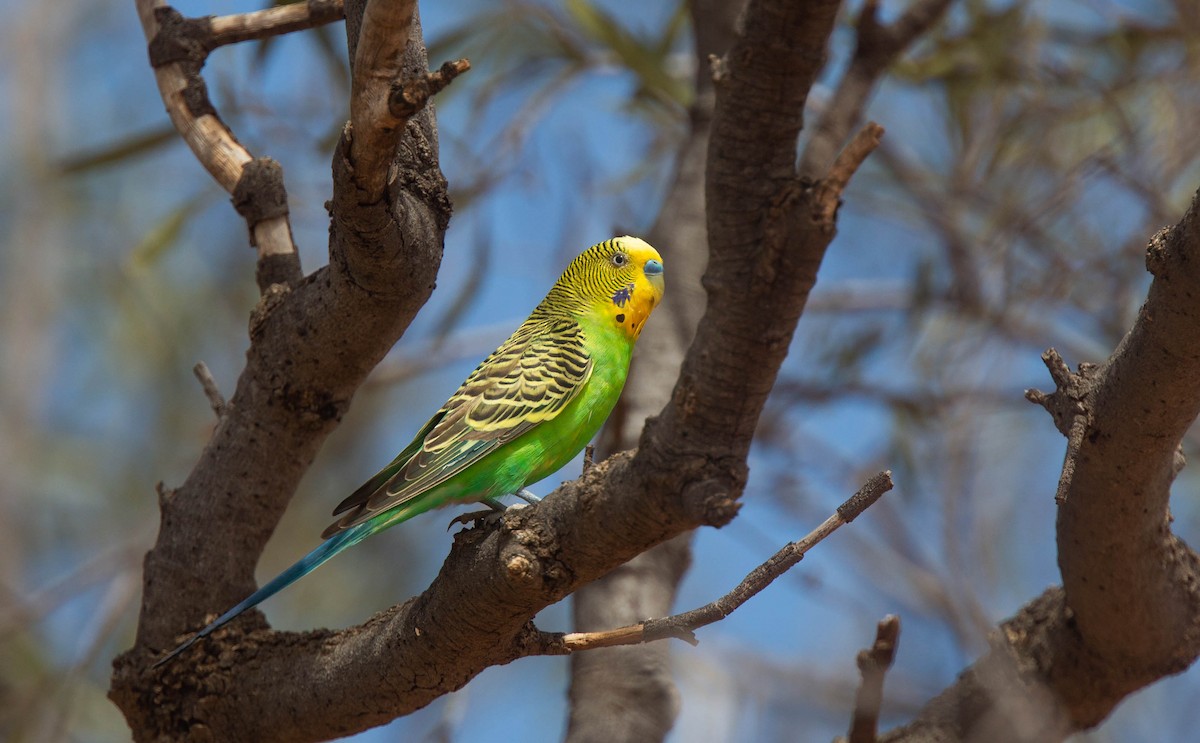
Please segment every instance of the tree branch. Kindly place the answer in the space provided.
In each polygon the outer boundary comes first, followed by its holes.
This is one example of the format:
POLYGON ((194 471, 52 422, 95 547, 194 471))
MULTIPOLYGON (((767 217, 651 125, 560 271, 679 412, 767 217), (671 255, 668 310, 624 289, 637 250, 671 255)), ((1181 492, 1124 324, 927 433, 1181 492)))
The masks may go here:
POLYGON ((421 110, 431 98, 445 88, 457 77, 470 69, 470 63, 466 59, 444 62, 438 70, 418 78, 393 84, 388 99, 388 110, 394 121, 393 126, 398 126, 421 110))
POLYGON ((838 3, 750 2, 744 17, 745 30, 729 53, 715 65, 716 102, 706 178, 707 222, 710 256, 703 282, 709 296, 706 311, 684 363, 669 406, 643 436, 638 460, 651 460, 664 469, 669 462, 686 473, 682 502, 698 523, 723 524, 734 516, 745 475, 745 456, 757 422, 786 352, 835 226, 817 210, 812 188, 796 177, 795 152, 806 96, 825 58, 825 46, 836 18, 838 3))
POLYGON ((856 46, 854 54, 833 95, 825 107, 801 156, 799 170, 802 177, 817 179, 833 165, 835 158, 852 129, 858 125, 867 102, 883 74, 908 47, 942 18, 954 0, 915 0, 905 13, 891 25, 882 25, 878 20, 879 0, 866 0, 860 12, 856 28, 856 46))
POLYGON ((260 291, 265 293, 272 284, 294 286, 303 275, 288 219, 287 197, 279 164, 268 158, 254 158, 219 117, 208 96, 206 86, 200 72, 214 43, 208 19, 198 20, 186 19, 161 0, 135 0, 160 92, 170 118, 199 161, 221 186, 234 197, 235 207, 248 223, 251 244, 258 249, 257 275, 260 291))
POLYGON ((695 630, 725 618, 802 560, 806 553, 843 525, 849 523, 893 487, 890 472, 884 471, 872 477, 832 515, 801 540, 787 544, 744 578, 738 586, 723 596, 701 607, 666 618, 645 620, 636 624, 604 631, 563 633, 540 633, 541 647, 530 647, 530 654, 566 654, 599 648, 646 643, 673 637, 696 645, 695 630))
POLYGON ((875 743, 879 716, 883 698, 883 687, 884 679, 893 662, 898 645, 900 622, 898 617, 890 614, 878 623, 876 638, 872 647, 859 653, 857 657, 857 664, 862 677, 861 684, 856 695, 853 715, 847 743, 875 743))
MULTIPOLYGON (((429 294, 447 214, 436 164, 436 138, 428 108, 410 121, 397 161, 398 189, 388 188, 390 203, 365 201, 355 171, 361 166, 346 136, 335 155, 330 264, 296 289, 267 295, 253 328, 249 359, 227 415, 185 485, 164 506, 160 542, 147 558, 143 611, 136 647, 118 660, 112 694, 138 730, 202 733, 226 740, 317 740, 349 734, 406 714, 461 686, 485 668, 522 657, 539 635, 529 620, 540 610, 648 548, 701 524, 722 525, 736 514, 751 438, 835 225, 819 216, 812 189, 799 181, 793 164, 805 97, 820 67, 839 3, 751 2, 743 33, 728 58, 727 73, 718 84, 707 183, 711 259, 705 278, 709 306, 669 405, 643 436, 638 454, 613 456, 535 506, 505 514, 498 525, 461 531, 437 579, 423 594, 352 629, 298 633, 262 631, 261 613, 249 612, 192 650, 194 661, 149 671, 149 660, 214 611, 224 609, 252 590, 254 563, 316 448, 344 411, 354 390, 429 294), (272 704, 245 707, 270 688, 272 704), (220 539, 208 538, 213 523, 221 525, 220 539), (164 700, 153 688, 178 690, 164 700)), ((352 54, 362 11, 355 2, 345 10, 352 54)), ((422 48, 412 44, 405 75, 424 74, 422 48)))
MULTIPOLYGON (((431 118, 422 111, 407 130, 406 146, 397 158, 398 185, 388 202, 361 207, 346 158, 347 142, 336 152, 329 265, 293 285, 269 284, 252 316, 247 360, 229 406, 185 483, 160 500, 162 522, 158 541, 145 560, 142 606, 135 646, 116 660, 110 697, 122 708, 138 738, 201 736, 216 729, 221 740, 245 740, 306 737, 280 720, 291 716, 285 706, 265 715, 243 703, 260 692, 234 698, 217 692, 211 684, 221 677, 201 674, 158 695, 156 676, 147 672, 147 659, 171 644, 180 633, 203 624, 206 616, 228 607, 254 589, 254 565, 317 449, 344 413, 355 390, 404 330, 429 296, 438 269, 449 206, 440 172, 431 118)), ((173 115, 191 116, 180 129, 196 150, 216 143, 237 144, 215 114, 193 115, 184 103, 171 108, 173 115)), ((178 77, 176 96, 190 83, 204 91, 198 75, 189 83, 176 61, 156 65, 161 85, 178 77)), ((235 158, 202 158, 229 185, 236 174, 224 163, 247 164, 248 153, 235 158)), ((406 68, 424 73, 423 46, 414 43, 405 61, 406 68)), ((240 624, 241 631, 263 624, 260 612, 252 612, 240 624)), ((144 20, 155 20, 154 2, 138 2, 144 20)), ((292 672, 272 665, 280 675, 263 689, 273 686, 292 672)), ((353 16, 362 8, 351 2, 346 11, 353 16)), ((419 38, 419 26, 414 19, 413 38, 419 38)))
POLYGON ((1072 437, 1058 492, 1058 546, 1064 589, 1051 589, 1004 623, 991 641, 992 649, 908 724, 886 736, 884 740, 975 739, 1022 741, 1058 740, 1101 723, 1123 698, 1152 682, 1183 670, 1200 656, 1200 558, 1170 531, 1169 487, 1178 469, 1177 446, 1200 411, 1200 338, 1196 333, 1200 318, 1200 190, 1180 223, 1154 236, 1147 251, 1147 267, 1155 276, 1137 321, 1105 364, 1071 373, 1053 351, 1045 355, 1058 389, 1050 394, 1032 392, 1027 396, 1051 410, 1059 429, 1072 437))
POLYGON ((851 178, 866 159, 879 145, 885 129, 874 122, 868 122, 855 136, 838 155, 825 178, 820 181, 816 198, 820 210, 818 216, 822 221, 831 221, 836 213, 843 193, 851 178))
POLYGON ((405 120, 393 116, 389 108, 389 100, 393 83, 401 78, 404 55, 416 6, 415 0, 392 2, 370 0, 365 3, 356 49, 353 53, 354 69, 350 103, 352 139, 348 157, 354 167, 355 181, 361 190, 363 203, 371 203, 381 198, 387 177, 387 170, 399 135, 403 132, 405 120))
POLYGON ((302 2, 265 8, 257 11, 207 18, 212 35, 211 48, 251 40, 261 39, 316 27, 344 19, 343 0, 307 0, 302 2))
POLYGON ((1103 655, 1121 663, 1124 678, 1176 672, 1200 654, 1200 589, 1196 554, 1169 532, 1169 499, 1179 443, 1200 412, 1200 351, 1200 310, 1195 299, 1200 293, 1200 195, 1199 191, 1179 224, 1154 236, 1147 251, 1147 268, 1155 277, 1137 321, 1105 365, 1091 374, 1087 367, 1071 380, 1091 387, 1084 402, 1087 425, 1072 472, 1063 474, 1067 484, 1058 519, 1059 556, 1066 595, 1085 642, 1103 655))
POLYGON ((224 415, 227 404, 209 369, 204 361, 198 361, 193 368, 193 372, 199 382, 218 420, 224 415))

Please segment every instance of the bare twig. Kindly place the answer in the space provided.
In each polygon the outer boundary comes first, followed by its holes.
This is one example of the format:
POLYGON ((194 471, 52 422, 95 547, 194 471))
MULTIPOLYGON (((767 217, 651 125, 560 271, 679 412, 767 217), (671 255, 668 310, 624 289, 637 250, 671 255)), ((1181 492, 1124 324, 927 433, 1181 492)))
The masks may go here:
POLYGON ((819 193, 816 200, 820 213, 817 218, 827 221, 832 219, 840 202, 841 195, 853 175, 866 159, 879 145, 885 131, 883 127, 874 122, 868 122, 842 150, 826 175, 819 182, 819 193))
POLYGON ((307 2, 275 6, 256 11, 209 18, 209 23, 212 35, 210 48, 250 40, 260 39, 312 28, 339 20, 344 18, 343 0, 307 0, 307 2))
POLYGON ((586 475, 595 464, 595 445, 589 443, 585 448, 582 469, 582 474, 586 475))
POLYGON ((193 373, 201 384, 204 392, 218 420, 224 415, 227 405, 226 401, 219 389, 211 372, 204 361, 198 361, 193 368, 193 373))
POLYGON ((878 623, 876 638, 872 647, 858 652, 857 663, 862 679, 855 701, 855 707, 849 732, 848 743, 876 743, 884 679, 893 662, 898 644, 900 621, 897 616, 889 615, 878 623))
POLYGON ((445 88, 457 77, 470 69, 470 62, 466 58, 453 61, 446 61, 438 70, 413 79, 394 83, 388 98, 388 110, 398 124, 413 116, 425 106, 429 99, 445 88))
POLYGON ((1068 443, 1062 472, 1055 497, 1056 503, 1061 506, 1065 503, 1077 460, 1089 422, 1085 401, 1091 393, 1092 384, 1091 380, 1096 374, 1097 368, 1094 364, 1080 363, 1078 375, 1073 373, 1056 349, 1050 348, 1041 355, 1056 385, 1056 391, 1048 395, 1036 389, 1025 390, 1026 399, 1044 408, 1051 414, 1057 428, 1067 437, 1068 443))
POLYGON ((839 192, 847 185, 850 179, 872 151, 878 146, 885 131, 883 127, 874 122, 868 122, 856 135, 852 141, 841 151, 825 180, 829 183, 839 188, 839 192))
POLYGON ((843 525, 849 523, 893 487, 890 471, 883 471, 872 477, 832 515, 801 540, 788 544, 755 569, 734 589, 717 600, 693 610, 662 619, 651 619, 632 625, 606 631, 566 633, 539 633, 535 642, 531 643, 529 655, 557 655, 598 648, 646 643, 673 637, 697 644, 694 631, 726 617, 792 567, 799 563, 808 551, 843 525))

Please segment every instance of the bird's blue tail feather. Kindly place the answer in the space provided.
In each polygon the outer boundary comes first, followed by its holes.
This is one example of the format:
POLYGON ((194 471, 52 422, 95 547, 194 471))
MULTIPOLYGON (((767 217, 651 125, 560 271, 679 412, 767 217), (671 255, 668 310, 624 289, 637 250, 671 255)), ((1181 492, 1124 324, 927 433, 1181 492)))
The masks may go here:
POLYGON ((371 523, 367 522, 334 535, 238 604, 233 607, 154 664, 154 669, 173 659, 203 637, 207 636, 245 611, 254 607, 306 575, 343 550, 357 543, 377 530, 371 523))

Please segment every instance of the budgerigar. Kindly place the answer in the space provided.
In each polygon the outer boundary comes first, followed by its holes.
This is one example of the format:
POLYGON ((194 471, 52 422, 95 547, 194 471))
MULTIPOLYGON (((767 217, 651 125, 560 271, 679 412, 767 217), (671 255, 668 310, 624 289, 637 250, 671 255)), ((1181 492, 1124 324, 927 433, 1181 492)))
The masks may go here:
POLYGON ((512 494, 528 497, 525 487, 548 476, 570 461, 593 437, 612 410, 624 385, 636 339, 664 293, 663 263, 658 251, 641 239, 625 236, 596 244, 574 259, 528 319, 495 351, 481 363, 393 461, 338 505, 333 514, 340 517, 324 531, 321 545, 154 664, 160 666, 235 617, 288 586, 345 549, 374 534, 428 510, 454 502, 484 501, 495 506, 497 497, 512 494))

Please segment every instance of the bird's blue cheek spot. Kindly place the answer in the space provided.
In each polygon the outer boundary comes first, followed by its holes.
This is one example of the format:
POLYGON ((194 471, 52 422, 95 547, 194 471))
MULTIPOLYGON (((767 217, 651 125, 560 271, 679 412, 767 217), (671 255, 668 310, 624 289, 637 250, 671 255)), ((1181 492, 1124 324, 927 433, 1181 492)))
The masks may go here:
POLYGON ((620 288, 612 295, 611 299, 616 306, 623 308, 626 303, 630 300, 635 285, 631 283, 620 288))
POLYGON ((647 276, 654 276, 663 274, 664 270, 663 264, 658 259, 649 259, 646 263, 643 270, 647 276))

